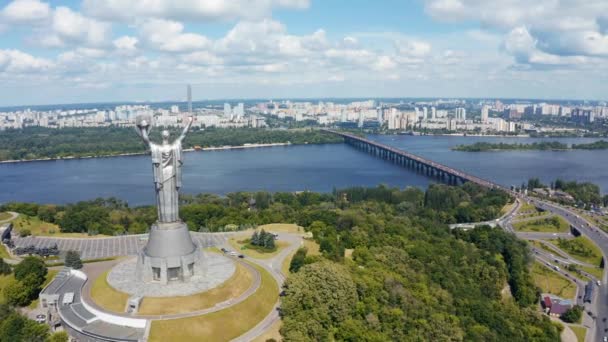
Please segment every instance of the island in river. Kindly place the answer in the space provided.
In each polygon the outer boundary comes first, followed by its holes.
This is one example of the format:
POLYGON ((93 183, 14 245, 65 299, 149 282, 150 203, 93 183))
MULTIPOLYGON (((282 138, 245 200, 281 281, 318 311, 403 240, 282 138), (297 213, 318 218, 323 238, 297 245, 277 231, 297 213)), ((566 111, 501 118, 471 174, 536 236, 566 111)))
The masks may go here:
POLYGON ((568 150, 595 150, 608 149, 608 141, 602 140, 591 143, 577 144, 570 145, 557 141, 548 141, 529 143, 517 143, 513 144, 500 142, 501 143, 477 142, 473 144, 465 145, 459 145, 452 148, 453 151, 474 152, 501 151, 526 150, 567 151, 568 150))

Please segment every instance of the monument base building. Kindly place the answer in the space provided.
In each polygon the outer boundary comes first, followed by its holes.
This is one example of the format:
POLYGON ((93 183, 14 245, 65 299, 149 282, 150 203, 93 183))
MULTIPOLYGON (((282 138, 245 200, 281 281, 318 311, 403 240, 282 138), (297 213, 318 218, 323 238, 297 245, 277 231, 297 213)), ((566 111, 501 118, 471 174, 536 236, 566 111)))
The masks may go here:
POLYGON ((140 279, 146 282, 154 282, 165 284, 172 282, 187 282, 194 276, 202 276, 203 270, 201 259, 202 255, 200 246, 193 242, 187 226, 184 222, 179 221, 170 223, 158 222, 152 225, 147 244, 140 252, 138 257, 137 270, 140 279))

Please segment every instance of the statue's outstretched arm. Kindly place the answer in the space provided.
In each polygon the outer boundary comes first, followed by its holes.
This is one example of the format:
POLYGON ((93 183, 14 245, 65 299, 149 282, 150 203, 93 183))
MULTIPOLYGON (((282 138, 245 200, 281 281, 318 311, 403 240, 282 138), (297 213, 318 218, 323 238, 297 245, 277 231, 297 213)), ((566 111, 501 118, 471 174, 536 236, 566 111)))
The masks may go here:
POLYGON ((179 137, 178 139, 179 141, 183 141, 183 140, 186 136, 186 135, 190 129, 193 122, 193 118, 191 115, 188 120, 188 122, 184 128, 183 132, 182 133, 179 137))
POLYGON ((144 127, 140 129, 140 135, 143 141, 144 141, 149 147, 151 143, 148 134, 148 128, 146 127, 144 127))

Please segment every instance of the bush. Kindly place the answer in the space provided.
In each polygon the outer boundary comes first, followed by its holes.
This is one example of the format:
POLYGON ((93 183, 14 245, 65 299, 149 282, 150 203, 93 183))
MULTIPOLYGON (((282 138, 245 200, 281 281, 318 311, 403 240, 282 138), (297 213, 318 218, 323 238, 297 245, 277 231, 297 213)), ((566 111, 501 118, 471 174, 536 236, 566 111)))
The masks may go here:
POLYGON ((41 259, 34 257, 27 257, 14 267, 14 275, 16 280, 22 281, 30 275, 34 275, 41 285, 44 281, 47 273, 47 269, 44 263, 41 259))
POLYGON ((11 273, 12 271, 10 265, 5 262, 4 259, 0 258, 0 275, 6 275, 11 273))
POLYGON ((568 310, 563 314, 562 314, 560 318, 565 322, 570 323, 579 323, 582 317, 583 309, 583 307, 577 305, 568 310))
POLYGON ((23 238, 31 235, 31 231, 28 229, 21 229, 19 232, 19 236, 23 238))
POLYGON ((81 269, 83 266, 79 253, 79 252, 71 250, 67 252, 65 259, 65 266, 70 267, 74 269, 81 269))
POLYGON ((299 270, 305 263, 307 251, 308 250, 304 247, 298 249, 296 253, 294 255, 290 263, 289 272, 295 273, 299 271, 299 270))

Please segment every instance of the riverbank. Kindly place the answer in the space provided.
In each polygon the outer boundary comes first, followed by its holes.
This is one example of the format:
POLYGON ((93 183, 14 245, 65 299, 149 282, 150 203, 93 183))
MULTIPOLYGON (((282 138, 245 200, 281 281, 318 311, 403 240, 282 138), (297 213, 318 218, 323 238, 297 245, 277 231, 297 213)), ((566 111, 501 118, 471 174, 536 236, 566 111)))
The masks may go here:
MULTIPOLYGON (((146 150, 145 152, 127 153, 112 154, 108 155, 90 156, 70 156, 51 158, 24 159, 20 160, 8 160, 0 161, 0 164, 22 163, 47 161, 68 160, 93 159, 94 158, 107 158, 122 157, 144 155, 150 154, 146 150)), ((288 146, 293 145, 289 142, 285 143, 252 144, 248 144, 236 146, 207 147, 198 149, 192 148, 182 150, 185 152, 216 151, 238 149, 257 148, 283 146, 288 146)))

